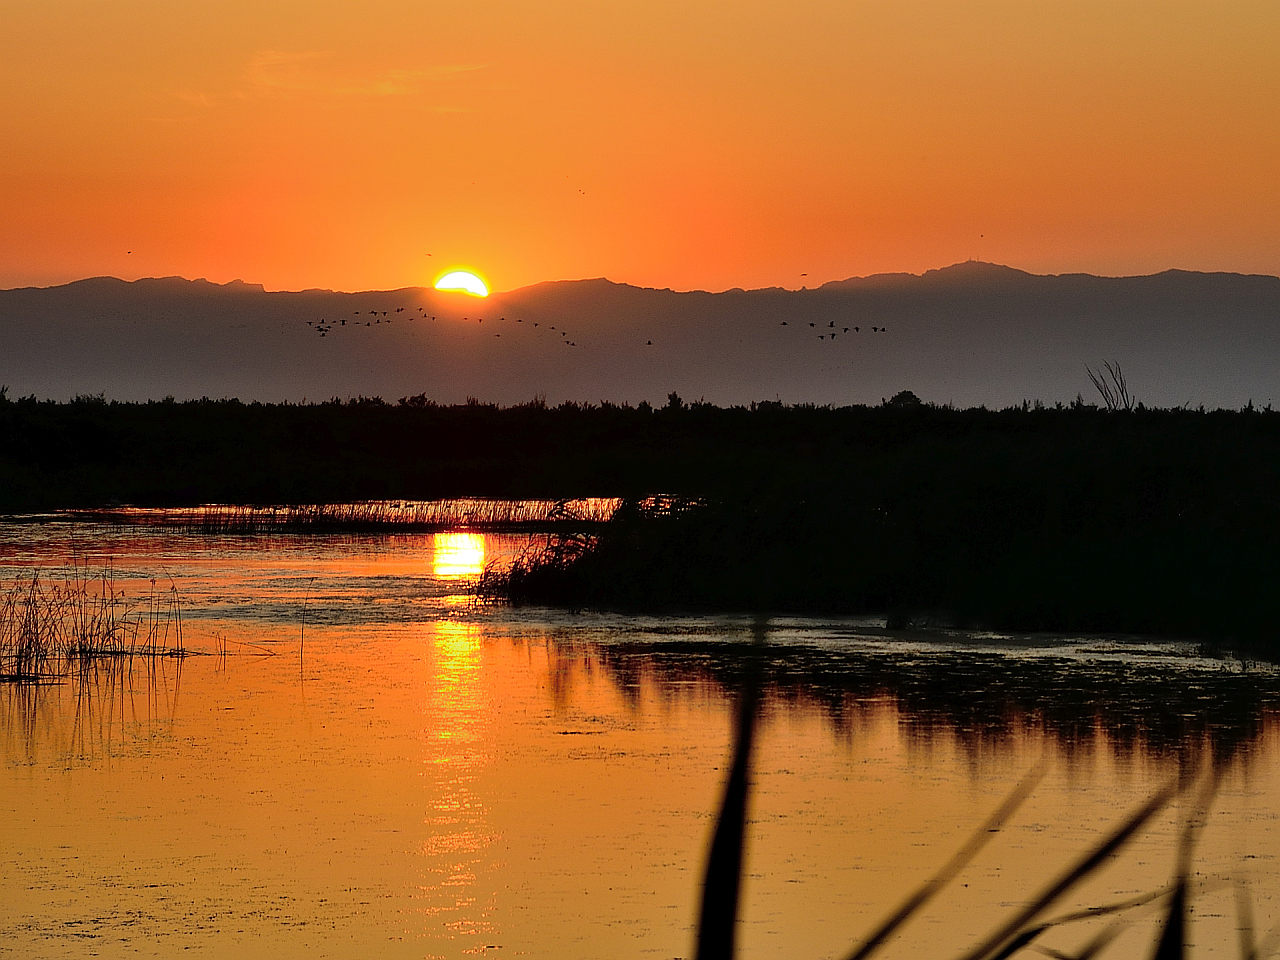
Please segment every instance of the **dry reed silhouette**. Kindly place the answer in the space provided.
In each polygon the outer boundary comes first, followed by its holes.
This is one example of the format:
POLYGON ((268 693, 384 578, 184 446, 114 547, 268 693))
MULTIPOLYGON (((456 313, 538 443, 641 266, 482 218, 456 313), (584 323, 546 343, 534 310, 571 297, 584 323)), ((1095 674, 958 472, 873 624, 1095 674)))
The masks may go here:
POLYGON ((1086 371, 1090 380, 1101 396, 1108 411, 1132 411, 1137 402, 1130 392, 1119 361, 1103 363, 1104 370, 1094 371, 1086 365, 1086 371))
POLYGON ((153 578, 150 592, 138 608, 127 602, 123 590, 116 587, 111 563, 104 564, 99 574, 91 574, 87 565, 75 560, 62 581, 46 581, 38 569, 12 582, 0 597, 0 680, 23 683, 55 679, 71 667, 100 658, 184 657, 181 600, 172 579, 168 590, 158 589, 153 578))
POLYGON ((336 503, 259 505, 210 504, 194 507, 158 508, 120 507, 70 512, 76 518, 131 525, 188 527, 207 533, 234 533, 376 531, 392 529, 437 532, 453 530, 511 531, 535 529, 553 530, 594 525, 609 521, 622 502, 615 498, 588 498, 549 500, 501 500, 481 498, 462 498, 436 501, 385 500, 336 503))

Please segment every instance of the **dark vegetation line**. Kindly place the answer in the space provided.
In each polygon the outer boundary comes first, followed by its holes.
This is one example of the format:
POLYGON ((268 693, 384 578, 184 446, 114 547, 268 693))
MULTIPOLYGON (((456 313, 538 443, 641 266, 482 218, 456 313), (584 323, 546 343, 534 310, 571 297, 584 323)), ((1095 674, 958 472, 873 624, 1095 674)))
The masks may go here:
POLYGON ((1199 456, 1229 456, 1242 467, 1266 457, 1249 448, 1280 441, 1280 416, 1251 406, 1242 411, 1138 408, 1117 414, 1081 401, 1052 407, 1027 403, 1000 411, 924 405, 907 391, 878 406, 824 407, 767 402, 726 409, 669 396, 665 406, 534 402, 505 408, 477 401, 443 407, 421 395, 390 403, 374 397, 301 404, 243 403, 237 400, 119 402, 84 396, 67 403, 8 398, 0 387, 0 513, 129 504, 160 507, 207 504, 318 504, 378 500, 483 497, 557 499, 671 494, 697 497, 793 484, 799 496, 824 477, 834 486, 853 474, 931 466, 957 473, 1005 475, 1014 487, 1053 459, 1074 463, 1073 474, 1089 473, 1105 486, 1123 485, 1135 469, 1156 467, 1151 458, 1169 455, 1174 469, 1199 456))
POLYGON ((1275 648, 1275 596, 1280 574, 1280 416, 1269 410, 1105 409, 1086 404, 961 410, 925 405, 906 392, 877 407, 829 408, 765 403, 725 409, 670 397, 666 406, 433 404, 424 397, 287 405, 210 401, 126 404, 87 399, 67 403, 0 401, 0 513, 131 503, 141 505, 323 503, 474 496, 521 498, 624 497, 628 503, 598 535, 554 537, 546 552, 487 585, 491 594, 522 602, 622 609, 848 613, 884 612, 897 624, 923 620, 999 628, 1174 634, 1275 648), (667 511, 641 510, 641 500, 657 493, 698 506, 667 511))

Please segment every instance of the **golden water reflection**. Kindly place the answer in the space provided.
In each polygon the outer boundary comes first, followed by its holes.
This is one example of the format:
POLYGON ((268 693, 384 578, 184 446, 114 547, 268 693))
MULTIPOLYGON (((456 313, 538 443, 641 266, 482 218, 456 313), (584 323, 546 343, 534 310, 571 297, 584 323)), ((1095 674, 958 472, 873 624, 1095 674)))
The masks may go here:
POLYGON ((487 821, 485 799, 477 787, 482 773, 491 761, 490 723, 492 710, 483 675, 483 654, 480 633, 474 625, 445 621, 433 624, 428 634, 427 665, 423 686, 423 730, 429 781, 433 786, 424 818, 427 833, 417 849, 423 861, 423 877, 416 894, 422 905, 411 912, 421 915, 427 928, 441 927, 456 944, 478 941, 495 933, 491 920, 492 906, 479 895, 478 882, 489 860, 488 848, 497 838, 487 821))
MULTIPOLYGON (((742 662, 733 629, 719 621, 566 615, 455 604, 430 582, 436 563, 465 577, 523 544, 479 537, 200 539, 103 532, 96 542, 135 583, 164 562, 191 601, 183 636, 198 655, 148 668, 141 660, 39 687, 0 686, 0 958, 196 956, 281 960, 376 956, 393 960, 520 955, 539 959, 689 957, 700 870, 725 765, 742 662), (307 601, 305 652, 298 627, 307 601)), ((743 889, 742 955, 757 958, 847 956, 855 941, 952 855, 1042 756, 1049 773, 1014 821, 882 956, 954 956, 1164 783, 1211 752, 1225 759, 1223 783, 1194 856, 1203 883, 1194 900, 1195 959, 1236 957, 1232 879, 1250 891, 1257 930, 1280 921, 1280 680, 1260 669, 1232 673, 1222 665, 1161 666, 1091 640, 1076 658, 958 647, 950 652, 897 639, 831 640, 837 626, 777 626, 771 631, 743 889)), ((1169 809, 1063 911, 1118 899, 1167 883, 1185 809, 1169 809)), ((1151 915, 1102 957, 1150 956, 1151 915)), ((52 556, 43 526, 0 563, 52 556)), ((1077 954, 1083 933, 1051 931, 1044 946, 1077 954)))
MULTIPOLYGON (((72 686, 0 690, 0 720, 10 727, 0 746, 0 896, 8 907, 0 931, 18 955, 46 958, 202 951, 211 956, 453 958, 496 953, 546 958, 688 956, 701 861, 728 748, 733 703, 704 651, 674 670, 671 653, 620 657, 605 644, 557 642, 550 630, 451 621, 375 628, 309 627, 305 661, 292 656, 192 657, 151 706, 143 676, 140 703, 121 712, 121 684, 103 686, 87 709, 72 686)), ((954 954, 1180 769, 1180 756, 1129 749, 1106 727, 1090 727, 1087 752, 1041 715, 999 726, 997 748, 975 751, 970 718, 939 699, 922 700, 876 685, 833 699, 806 687, 771 684, 759 738, 743 904, 743 955, 764 958, 838 956, 956 850, 1029 768, 1047 755, 1050 773, 1007 831, 883 954, 887 958, 954 954)), ((1195 857, 1204 877, 1244 878, 1261 929, 1280 919, 1280 782, 1275 723, 1264 716, 1250 751, 1230 765, 1195 857)), ((1172 809, 1063 910, 1086 907, 1167 883, 1181 821, 1172 809)), ((1197 958, 1233 956, 1231 889, 1215 887, 1196 896, 1197 958)), ((1107 956, 1144 955, 1145 920, 1107 956)), ((1045 945, 1067 952, 1079 946, 1076 930, 1048 935, 1045 945)), ((257 632, 260 643, 296 641, 284 629, 257 632)))
POLYGON ((435 534, 433 546, 433 572, 436 577, 450 579, 479 576, 484 570, 486 559, 485 536, 477 533, 455 532, 435 534))

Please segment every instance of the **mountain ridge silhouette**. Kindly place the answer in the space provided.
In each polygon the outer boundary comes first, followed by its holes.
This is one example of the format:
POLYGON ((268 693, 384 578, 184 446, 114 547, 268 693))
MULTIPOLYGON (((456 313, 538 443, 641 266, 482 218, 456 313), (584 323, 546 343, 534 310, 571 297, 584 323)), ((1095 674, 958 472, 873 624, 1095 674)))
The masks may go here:
POLYGON ((1119 360, 1139 398, 1150 404, 1234 406, 1280 398, 1280 277, 1173 269, 1143 276, 1043 275, 981 261, 966 261, 918 274, 888 273, 829 281, 815 287, 675 291, 594 278, 540 282, 480 299, 418 287, 350 292, 328 290, 270 291, 260 284, 165 277, 129 281, 108 277, 0 291, 0 380, 11 394, 58 398, 100 393, 115 399, 211 396, 271 401, 371 395, 393 398, 424 393, 446 404, 470 397, 512 404, 543 394, 549 401, 659 401, 672 391, 726 405, 768 399, 825 404, 877 403, 905 388, 932 402, 1000 406, 1032 399, 1066 401, 1092 390, 1083 367, 1119 360))

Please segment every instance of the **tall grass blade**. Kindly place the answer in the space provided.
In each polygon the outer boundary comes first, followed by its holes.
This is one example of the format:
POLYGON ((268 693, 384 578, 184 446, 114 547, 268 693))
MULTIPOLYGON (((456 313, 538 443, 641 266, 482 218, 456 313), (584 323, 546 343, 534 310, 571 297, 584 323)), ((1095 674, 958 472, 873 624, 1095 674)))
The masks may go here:
POLYGON ((1184 960, 1186 953, 1186 942, 1188 887, 1193 852, 1200 833, 1207 821, 1209 807, 1220 783, 1219 769, 1213 766, 1180 835, 1175 869, 1174 888, 1152 960, 1184 960))
POLYGON ((989 957, 1011 938, 1015 937, 1042 912, 1099 868, 1111 854, 1117 851, 1178 793, 1180 788, 1176 783, 1158 792, 1132 815, 1106 839, 1056 880, 1044 891, 975 947, 961 956, 963 960, 982 960, 989 957))
POLYGON ((1036 948, 1044 954, 1057 960, 1091 960, 1109 945, 1124 929, 1128 925, 1123 921, 1116 921, 1102 930, 1093 938, 1077 953, 1069 953, 1042 946, 1036 948))
POLYGON ((302 607, 299 655, 299 664, 300 676, 302 675, 304 658, 306 616, 310 590, 314 584, 315 577, 310 578, 306 592, 304 596, 304 602, 302 607))
POLYGON ((1237 928, 1241 960, 1255 960, 1258 956, 1258 947, 1256 939, 1251 895, 1247 884, 1243 879, 1237 878, 1234 884, 1234 889, 1237 917, 1237 928))
MULTIPOLYGON (((758 651, 752 650, 740 699, 733 760, 722 801, 704 875, 695 960, 732 960, 735 954, 736 925, 740 892, 751 756, 753 745, 758 702, 760 665, 758 651)), ((765 630, 763 624, 757 623, 754 630, 756 647, 763 645, 765 630)))
POLYGON ((1075 955, 1075 960, 1090 960, 1099 954, 1115 939, 1122 933, 1127 925, 1126 921, 1118 920, 1104 928, 1099 934, 1089 941, 1081 951, 1075 955))
POLYGON ((862 960, 880 947, 891 935, 959 873, 1001 829, 1006 821, 1014 814, 1044 776, 1046 765, 1042 759, 1015 787, 999 807, 970 837, 964 846, 932 877, 903 902, 897 910, 889 917, 849 956, 849 960, 862 960))
POLYGON ((1186 876, 1181 876, 1176 886, 1164 921, 1162 931, 1153 956, 1153 960, 1184 960, 1186 953, 1186 919, 1187 893, 1186 876))
MULTIPOLYGON (((1023 930, 989 960, 1005 960, 1027 946, 1045 932, 1056 927, 1109 915, 1140 909, 1173 893, 1172 886, 1125 900, 1079 910, 1050 919, 1023 930)), ((1128 920, 1120 920, 1114 925, 1116 936, 1127 924, 1128 920)), ((1042 951, 1048 948, 1038 947, 1042 951)), ((1102 949, 1104 942, 1097 949, 1102 949)))
POLYGON ((1275 954, 1280 945, 1280 924, 1275 924, 1268 932, 1258 945, 1254 955, 1261 960, 1275 954))
POLYGON ((1025 948, 1049 928, 1049 924, 1042 924, 1024 930, 1019 933, 996 954, 992 958, 992 960, 1004 960, 1025 948))

